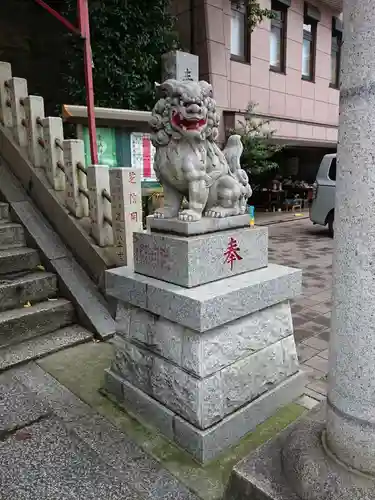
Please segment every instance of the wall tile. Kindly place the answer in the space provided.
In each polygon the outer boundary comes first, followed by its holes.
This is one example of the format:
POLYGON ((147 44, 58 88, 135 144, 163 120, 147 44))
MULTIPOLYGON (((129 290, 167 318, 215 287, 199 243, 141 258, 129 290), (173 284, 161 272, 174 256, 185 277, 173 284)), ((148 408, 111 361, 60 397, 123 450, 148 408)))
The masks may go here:
POLYGON ((279 92, 284 92, 285 94, 286 88, 286 75, 284 74, 278 73, 271 71, 269 77, 270 75, 270 90, 271 90, 279 92))
POLYGON ((324 26, 320 23, 318 23, 317 38, 317 50, 319 50, 327 54, 331 54, 331 41, 332 33, 331 29, 324 26))
POLYGON ((271 115, 285 116, 286 101, 286 97, 285 93, 270 91, 270 96, 269 111, 271 115))
POLYGON ((252 57, 251 70, 251 82, 252 86, 269 89, 269 82, 270 76, 269 65, 268 61, 266 61, 252 57))
POLYGON ((303 30, 303 14, 290 9, 288 9, 287 30, 287 37, 288 39, 287 44, 291 40, 295 41, 302 44, 303 30))
POLYGON ((230 86, 230 109, 245 111, 250 102, 250 89, 249 85, 245 85, 231 81, 230 86))
POLYGON ((227 78, 219 75, 212 75, 212 82, 214 97, 218 106, 224 108, 230 108, 229 95, 229 90, 228 92, 229 84, 227 78))
POLYGON ((312 82, 310 82, 302 80, 301 83, 301 93, 302 97, 310 99, 314 99, 315 93, 315 84, 312 82))
POLYGON ((212 6, 207 4, 206 8, 207 22, 208 26, 207 35, 209 40, 221 43, 225 43, 224 32, 224 17, 223 10, 212 6))
POLYGON ((254 30, 251 36, 251 56, 255 58, 265 60, 269 65, 270 55, 270 30, 264 29, 258 27, 254 29, 254 30))
POLYGON ((324 127, 313 126, 313 138, 317 140, 326 140, 326 128, 324 127))
POLYGON ((312 138, 313 134, 313 126, 302 124, 297 124, 297 135, 299 138, 310 139, 312 138))
POLYGON ((287 47, 287 67, 297 70, 301 72, 302 68, 302 39, 300 43, 292 40, 288 40, 287 47))
POLYGON ((332 104, 338 105, 339 103, 339 90, 330 88, 328 90, 328 101, 332 104))
POLYGON ((300 119, 301 117, 301 97, 294 96, 290 95, 286 95, 286 116, 291 118, 300 119))
POLYGON ((275 136, 285 137, 286 138, 295 139, 297 136, 297 124, 292 122, 283 122, 281 121, 277 127, 276 126, 277 132, 276 131, 275 136))
POLYGON ((330 78, 331 66, 331 58, 330 54, 327 54, 318 50, 316 56, 316 77, 327 78, 325 79, 330 78))
POLYGON ((329 87, 329 80, 317 77, 316 79, 315 88, 315 100, 321 101, 324 102, 329 102, 329 91, 331 90, 329 87))
POLYGON ((211 58, 211 73, 224 76, 227 76, 227 52, 224 45, 216 42, 210 41, 208 43, 208 48, 211 58))
POLYGON ((303 7, 304 9, 303 1, 299 0, 292 0, 291 4, 290 9, 303 15, 303 7))
POLYGON ((315 121, 319 123, 327 123, 328 117, 329 105, 326 103, 318 101, 315 101, 315 109, 314 113, 315 121))
POLYGON ((328 141, 332 142, 337 143, 338 139, 338 130, 334 128, 327 128, 326 133, 326 137, 328 141))
POLYGON ((264 113, 269 113, 269 91, 268 89, 264 89, 257 87, 251 87, 250 92, 250 98, 252 103, 257 104, 256 109, 257 112, 264 113))
POLYGON ((328 120, 327 118, 328 123, 330 123, 334 125, 338 125, 339 121, 339 109, 338 105, 328 104, 328 120))
POLYGON ((286 93, 289 94, 297 96, 301 96, 302 83, 301 76, 301 72, 297 70, 289 69, 287 70, 286 81, 286 93))
POLYGON ((251 75, 251 68, 249 64, 245 64, 234 61, 230 61, 230 78, 232 82, 236 82, 238 83, 250 85, 251 75))
POLYGON ((314 100, 305 98, 301 100, 301 116, 302 120, 307 120, 311 121, 314 120, 314 100))
POLYGON ((225 45, 228 50, 230 50, 231 46, 231 15, 224 14, 223 27, 224 25, 224 37, 225 45))

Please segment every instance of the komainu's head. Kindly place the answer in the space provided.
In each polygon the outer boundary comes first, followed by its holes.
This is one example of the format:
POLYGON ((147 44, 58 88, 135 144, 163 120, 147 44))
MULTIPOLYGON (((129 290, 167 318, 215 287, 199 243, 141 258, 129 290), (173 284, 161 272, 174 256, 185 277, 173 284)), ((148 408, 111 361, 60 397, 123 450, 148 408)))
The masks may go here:
POLYGON ((212 95, 212 89, 211 85, 204 81, 196 82, 183 82, 175 80, 167 80, 162 84, 157 86, 157 90, 159 98, 153 110, 150 124, 153 134, 152 138, 155 146, 167 145, 172 138, 176 140, 185 138, 189 139, 206 140, 216 140, 218 133, 219 118, 216 112, 216 105, 212 95))

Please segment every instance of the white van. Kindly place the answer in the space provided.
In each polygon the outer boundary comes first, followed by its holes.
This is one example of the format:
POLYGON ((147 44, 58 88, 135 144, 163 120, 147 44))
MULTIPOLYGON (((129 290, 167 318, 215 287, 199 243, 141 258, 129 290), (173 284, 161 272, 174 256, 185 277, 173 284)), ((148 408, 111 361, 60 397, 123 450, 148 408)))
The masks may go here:
POLYGON ((328 229, 331 236, 333 237, 334 229, 333 230, 334 218, 335 186, 336 184, 336 154, 328 154, 323 157, 314 185, 312 203, 310 207, 310 219, 315 224, 319 224, 324 226, 328 225, 328 229))

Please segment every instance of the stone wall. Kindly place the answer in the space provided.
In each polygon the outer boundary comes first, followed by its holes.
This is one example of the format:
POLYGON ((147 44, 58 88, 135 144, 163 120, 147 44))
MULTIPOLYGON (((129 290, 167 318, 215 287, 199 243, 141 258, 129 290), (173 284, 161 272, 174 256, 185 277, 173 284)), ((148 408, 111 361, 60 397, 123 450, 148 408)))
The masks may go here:
MULTIPOLYGON (((64 54, 67 41, 66 35, 68 31, 62 25, 47 12, 32 0, 0 0, 0 60, 11 62, 14 76, 27 79, 29 88, 29 94, 44 96, 47 115, 56 113, 56 105, 62 103, 68 99, 61 77, 61 71, 64 66, 64 54)), ((49 5, 58 10, 62 8, 63 0, 49 0, 49 5)))

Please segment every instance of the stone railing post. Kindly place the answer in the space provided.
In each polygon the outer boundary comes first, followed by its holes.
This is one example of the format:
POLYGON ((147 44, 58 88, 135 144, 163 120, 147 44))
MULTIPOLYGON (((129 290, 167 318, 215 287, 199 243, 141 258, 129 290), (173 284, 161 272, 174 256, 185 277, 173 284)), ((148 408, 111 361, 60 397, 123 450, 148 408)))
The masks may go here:
POLYGON ((7 83, 11 109, 13 126, 12 124, 13 135, 17 143, 22 147, 26 147, 28 142, 26 123, 25 117, 24 102, 28 95, 28 91, 27 80, 22 78, 12 77, 7 83))
POLYGON ((113 245, 113 235, 111 215, 111 204, 104 194, 108 196, 110 192, 109 175, 109 167, 96 165, 87 168, 87 182, 89 194, 90 212, 91 224, 92 222, 91 231, 93 237, 99 246, 104 247, 113 245))
POLYGON ((112 211, 112 221, 114 241, 117 265, 126 265, 133 268, 133 233, 142 231, 142 209, 141 186, 141 170, 128 168, 115 168, 109 170, 110 188, 112 201, 111 205, 112 211))
POLYGON ((28 140, 28 154, 31 161, 37 168, 43 166, 44 161, 43 157, 44 153, 40 142, 43 140, 43 125, 42 121, 45 117, 44 102, 43 98, 39 96, 28 96, 24 101, 24 107, 28 140))
POLYGON ((12 114, 9 99, 9 93, 6 84, 12 77, 12 71, 10 63, 4 62, 0 62, 0 123, 7 127, 11 127, 13 122, 12 118, 12 114))
POLYGON ((63 166, 64 157, 63 150, 63 143, 64 139, 63 132, 63 127, 61 118, 55 117, 47 117, 42 120, 44 136, 44 165, 47 177, 54 190, 59 191, 65 191, 65 175, 63 171, 59 166, 63 166))
POLYGON ((66 195, 65 199, 67 207, 76 218, 89 217, 89 205, 87 185, 87 174, 84 169, 85 161, 85 157, 84 144, 82 140, 74 139, 72 140, 64 140, 63 144, 64 156, 64 163, 66 179, 66 195))

